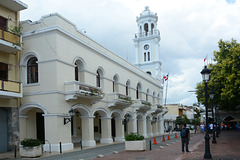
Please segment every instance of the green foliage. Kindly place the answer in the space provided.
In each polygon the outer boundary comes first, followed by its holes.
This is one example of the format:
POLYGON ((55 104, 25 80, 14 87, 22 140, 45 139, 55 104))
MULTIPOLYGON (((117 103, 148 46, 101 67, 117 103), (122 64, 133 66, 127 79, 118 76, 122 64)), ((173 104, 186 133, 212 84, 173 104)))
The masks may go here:
POLYGON ((22 31, 23 27, 20 25, 15 27, 14 27, 11 29, 10 30, 11 32, 18 36, 21 36, 22 35, 22 31))
POLYGON ((201 124, 200 119, 200 117, 196 118, 192 120, 192 125, 196 126, 201 124))
POLYGON ((175 124, 180 125, 184 124, 184 121, 182 117, 181 116, 177 116, 179 117, 176 117, 175 124))
POLYGON ((190 124, 190 120, 188 119, 186 115, 184 115, 183 119, 184 123, 189 124, 190 124))
POLYGON ((144 136, 140 135, 141 134, 131 132, 131 133, 126 135, 125 138, 126 141, 132 141, 143 140, 144 138, 144 136))
MULTIPOLYGON (((214 51, 214 61, 217 63, 211 64, 207 67, 211 70, 211 75, 210 80, 208 83, 208 91, 212 90, 213 91, 215 92, 213 103, 214 105, 218 105, 222 110, 233 111, 237 110, 237 106, 239 106, 240 104, 240 68, 240 44, 236 42, 238 41, 232 39, 230 42, 221 40, 218 43, 219 50, 218 51, 214 51)), ((197 91, 196 93, 197 95, 198 102, 205 105, 205 101, 204 84, 202 83, 198 83, 196 87, 197 91)), ((209 99, 208 104, 211 104, 210 99, 209 97, 209 99)))
POLYGON ((32 147, 37 146, 41 145, 41 141, 37 139, 25 139, 21 141, 21 145, 24 147, 34 148, 32 147))

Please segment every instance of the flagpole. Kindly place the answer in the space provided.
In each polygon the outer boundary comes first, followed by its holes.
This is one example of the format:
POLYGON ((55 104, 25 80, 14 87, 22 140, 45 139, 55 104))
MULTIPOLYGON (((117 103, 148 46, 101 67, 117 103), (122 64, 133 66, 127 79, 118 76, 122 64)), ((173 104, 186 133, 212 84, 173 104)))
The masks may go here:
MULTIPOLYGON (((168 80, 167 81, 166 89, 165 96, 165 108, 166 106, 167 94, 168 82, 168 80)), ((168 78, 169 78, 169 72, 168 74, 168 78)))

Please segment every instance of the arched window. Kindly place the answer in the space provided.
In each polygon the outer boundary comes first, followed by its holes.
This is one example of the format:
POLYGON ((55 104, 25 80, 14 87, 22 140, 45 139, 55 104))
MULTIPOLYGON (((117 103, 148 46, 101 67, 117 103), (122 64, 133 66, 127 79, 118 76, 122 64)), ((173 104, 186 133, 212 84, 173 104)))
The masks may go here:
POLYGON ((113 78, 113 92, 118 92, 118 84, 119 80, 117 75, 116 74, 113 78))
POLYGON ((127 95, 131 94, 129 92, 130 86, 130 82, 128 80, 126 83, 126 95, 127 95))
POLYGON ((145 36, 147 36, 149 30, 148 29, 148 23, 145 23, 144 26, 145 36))
POLYGON ((78 74, 79 70, 78 72, 78 67, 77 63, 75 63, 76 67, 75 65, 75 80, 78 81, 78 74))
POLYGON ((151 35, 153 35, 154 28, 154 24, 152 22, 151 27, 151 35))
POLYGON ((96 80, 97 87, 101 87, 100 82, 100 75, 99 71, 97 71, 96 80))
POLYGON ((142 84, 138 83, 136 89, 136 99, 140 99, 141 98, 139 94, 140 91, 141 93, 141 85, 142 84))
POLYGON ((147 89, 146 97, 146 101, 148 101, 149 91, 149 89, 147 89))
POLYGON ((37 58, 35 57, 33 57, 29 59, 27 63, 27 83, 29 84, 34 83, 38 83, 38 69, 37 58))

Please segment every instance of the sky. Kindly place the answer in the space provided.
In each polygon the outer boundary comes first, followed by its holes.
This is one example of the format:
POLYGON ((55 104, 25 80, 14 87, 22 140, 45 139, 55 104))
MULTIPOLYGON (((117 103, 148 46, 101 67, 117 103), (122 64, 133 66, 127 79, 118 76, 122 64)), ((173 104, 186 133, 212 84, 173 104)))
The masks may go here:
MULTIPOLYGON (((34 21, 38 20, 43 16, 52 13, 58 13, 69 20, 76 25, 77 29, 87 33, 86 35, 131 63, 135 63, 135 54, 133 38, 138 31, 136 19, 144 9, 148 5, 150 10, 158 15, 158 28, 160 32, 161 41, 160 42, 160 59, 162 63, 162 76, 168 74, 169 76, 166 100, 167 104, 176 104, 191 105, 197 102, 196 95, 192 92, 187 91, 194 91, 197 83, 202 81, 200 73, 206 63, 213 63, 213 52, 218 50, 218 41, 221 39, 229 41, 233 38, 239 43, 240 35, 240 0, 66 0, 20 0, 28 5, 28 9, 21 11, 20 20, 30 20, 34 21), (204 64, 204 57, 208 58, 204 64)), ((166 87, 166 82, 164 88, 163 104, 165 103, 166 87)))

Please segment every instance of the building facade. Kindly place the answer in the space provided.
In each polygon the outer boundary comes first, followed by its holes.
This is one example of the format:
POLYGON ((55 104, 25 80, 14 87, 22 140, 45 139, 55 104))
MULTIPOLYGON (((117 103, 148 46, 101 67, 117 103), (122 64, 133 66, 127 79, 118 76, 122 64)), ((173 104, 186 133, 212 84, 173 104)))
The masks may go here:
MULTIPOLYGON (((85 34, 77 30, 75 25, 60 15, 56 13, 41 17, 39 21, 33 22, 29 20, 22 22, 24 49, 21 53, 20 66, 20 76, 23 83, 23 97, 19 111, 20 123, 20 139, 29 138, 38 138, 44 142, 47 141, 51 143, 51 151, 59 151, 59 142, 61 142, 63 150, 69 150, 73 149, 73 143, 82 141, 83 146, 94 146, 98 143, 112 143, 115 141, 124 141, 125 134, 132 132, 137 132, 147 137, 162 134, 164 130, 163 125, 163 114, 166 109, 161 106, 163 93, 163 88, 160 80, 156 79, 140 69, 121 58, 94 41, 85 34)), ((47 143, 43 150, 49 150, 47 143)))
POLYGON ((0 152, 5 152, 13 149, 16 142, 19 141, 19 127, 18 110, 20 106, 20 99, 23 95, 22 88, 22 84, 19 79, 19 62, 20 52, 22 49, 21 38, 19 22, 19 17, 20 11, 26 9, 27 5, 17 0, 1 0, 0 3, 0 152))

